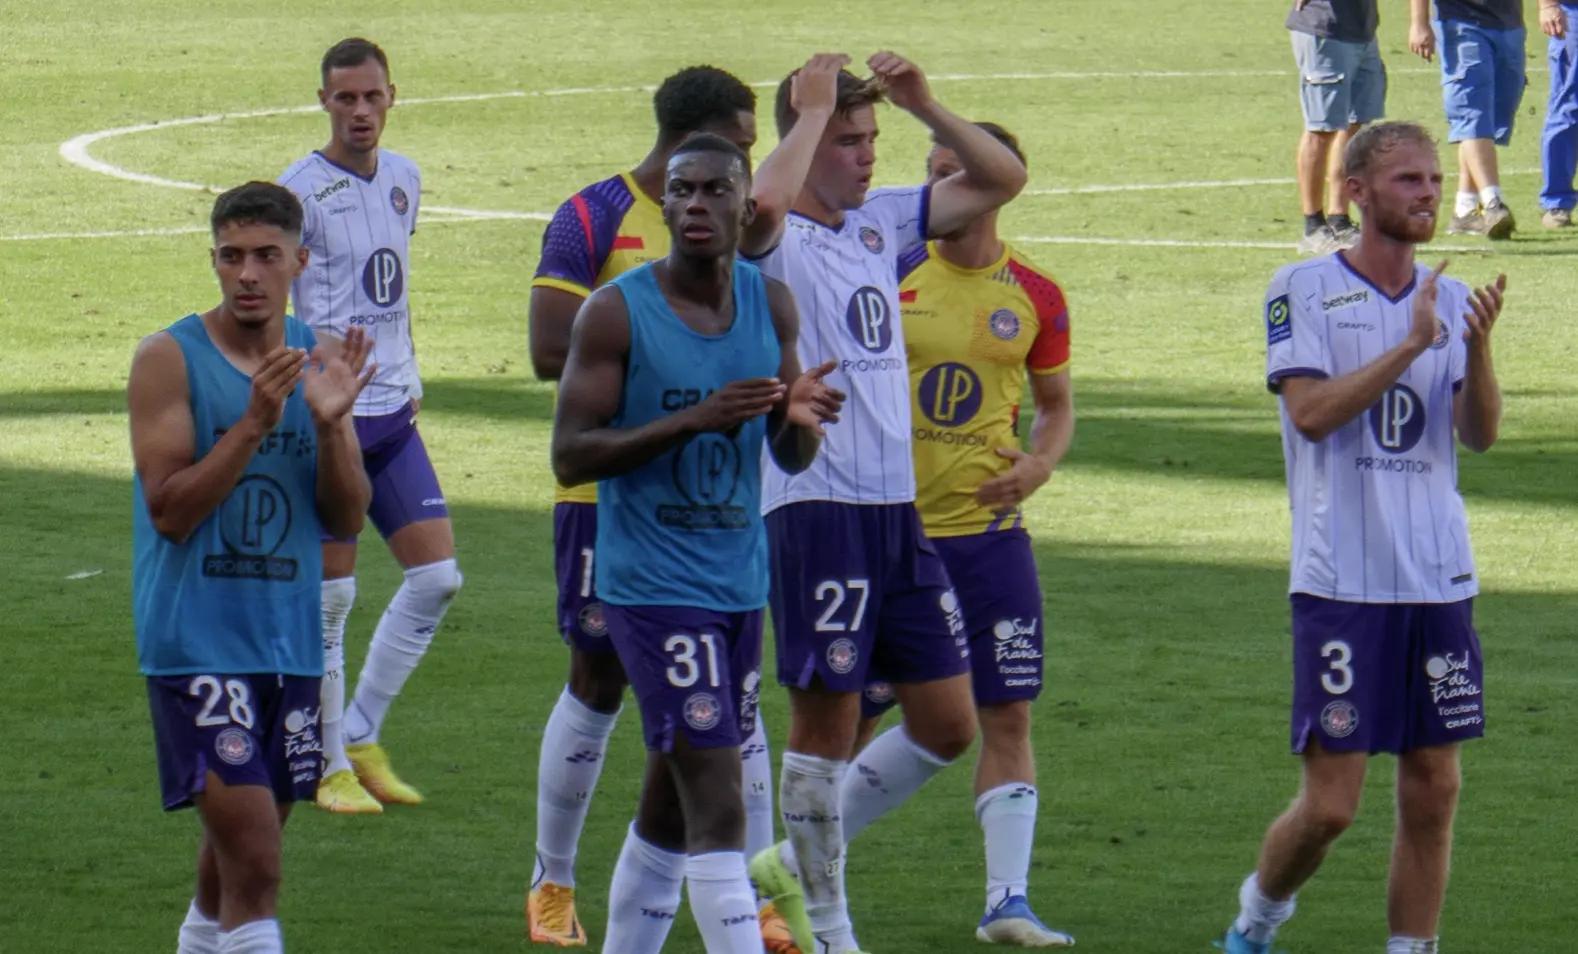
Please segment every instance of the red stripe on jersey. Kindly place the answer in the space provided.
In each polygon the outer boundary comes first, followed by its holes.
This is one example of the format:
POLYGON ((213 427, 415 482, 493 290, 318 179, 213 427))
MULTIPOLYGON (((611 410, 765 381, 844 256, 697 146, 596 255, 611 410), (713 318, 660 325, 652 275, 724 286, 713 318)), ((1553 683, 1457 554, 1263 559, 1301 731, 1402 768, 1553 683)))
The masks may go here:
POLYGON ((911 289, 901 291, 899 297, 900 303, 910 303, 916 301, 918 294, 917 290, 911 289))
POLYGON ((583 196, 578 193, 570 198, 582 225, 586 241, 586 248, 590 272, 595 277, 600 270, 596 259, 593 227, 590 210, 583 196))
POLYGON ((1026 359, 1026 365, 1033 370, 1048 370, 1059 367, 1070 359, 1070 332, 1067 305, 1060 288, 1054 281, 1011 257, 1007 267, 1035 308, 1040 328, 1026 359))
POLYGON ((619 235, 614 238, 612 248, 614 251, 625 250, 644 250, 645 247, 643 238, 639 236, 631 236, 619 235))

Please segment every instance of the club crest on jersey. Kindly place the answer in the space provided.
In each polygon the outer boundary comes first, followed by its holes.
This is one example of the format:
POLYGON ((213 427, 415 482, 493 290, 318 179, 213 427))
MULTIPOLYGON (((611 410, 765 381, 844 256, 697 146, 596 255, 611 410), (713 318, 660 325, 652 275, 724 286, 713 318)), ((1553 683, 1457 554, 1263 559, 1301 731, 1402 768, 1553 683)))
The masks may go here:
POLYGON ((1430 346, 1431 350, 1438 350, 1445 347, 1450 339, 1449 331, 1446 325, 1439 317, 1437 320, 1437 330, 1430 346))
POLYGON ((583 607, 578 616, 578 621, 581 631, 588 636, 598 638, 605 637, 608 632, 603 605, 599 602, 592 602, 583 607))
POLYGON ((396 214, 403 216, 407 214, 409 207, 409 202, 406 194, 403 189, 398 186, 393 186, 390 192, 390 199, 391 205, 396 214))
POLYGON ((217 734, 215 741, 215 753, 225 763, 234 766, 244 765, 252 759, 255 747, 252 737, 244 729, 229 727, 217 734))
POLYGON ((837 674, 847 674, 854 669, 858 658, 858 650, 855 643, 851 639, 841 637, 830 644, 826 652, 826 656, 829 667, 837 674))
POLYGON ((862 226, 858 233, 860 240, 867 250, 874 254, 879 254, 885 249, 885 242, 880 231, 870 226, 862 226))
POLYGON ((1339 739, 1348 737, 1357 729, 1359 722, 1359 715, 1355 706, 1346 700, 1333 700, 1323 708, 1320 715, 1320 721, 1323 731, 1332 738, 1339 739))
POLYGON ((1266 324, 1268 347, 1292 338, 1290 299, 1288 295, 1284 294, 1276 297, 1267 303, 1265 320, 1266 324))
POLYGON ((1012 310, 1004 308, 993 312, 988 321, 988 328, 992 335, 1001 340, 1010 341, 1017 337, 1021 327, 1020 319, 1012 310))
POLYGON ((683 716, 687 725, 695 731, 704 732, 716 727, 721 719, 721 707, 716 697, 709 693, 699 692, 688 697, 683 704, 683 716))

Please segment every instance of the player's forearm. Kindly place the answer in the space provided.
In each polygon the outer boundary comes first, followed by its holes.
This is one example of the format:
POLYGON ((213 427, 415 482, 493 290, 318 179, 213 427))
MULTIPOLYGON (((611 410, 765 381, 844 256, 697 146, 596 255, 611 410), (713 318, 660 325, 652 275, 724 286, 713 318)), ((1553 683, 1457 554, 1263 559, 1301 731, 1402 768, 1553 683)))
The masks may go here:
POLYGON ((320 521, 328 532, 337 537, 355 536, 361 531, 371 496, 370 484, 364 469, 361 452, 347 421, 340 421, 317 429, 316 506, 320 521))
POLYGON ((1038 406, 1031 433, 1032 454, 1046 466, 1048 473, 1054 472, 1071 445, 1075 423, 1072 399, 1065 399, 1047 406, 1038 406))
POLYGON ((1494 371, 1488 347, 1480 348, 1470 347, 1466 373, 1461 393, 1461 414, 1457 426, 1459 439, 1469 449, 1481 453, 1489 449, 1497 439, 1502 411, 1502 398, 1494 371))
POLYGON ((1288 402, 1289 415, 1296 429, 1308 440, 1315 442, 1322 440, 1354 419, 1374 405, 1428 345, 1421 345, 1405 340, 1362 368, 1336 378, 1314 381, 1302 392, 1297 400, 1288 402))
POLYGON ((788 474, 797 474, 807 469, 815 458, 820 446, 820 439, 811 428, 785 421, 769 435, 769 447, 776 464, 788 474))
POLYGON ((603 427, 574 430, 555 428, 551 456, 555 476, 563 486, 572 486, 613 478, 638 468, 687 440, 697 432, 689 424, 690 417, 683 412, 676 412, 634 428, 619 429, 603 427))
POLYGON ((207 454, 164 480, 157 488, 145 488, 148 511, 156 532, 177 543, 184 543, 191 533, 219 507, 234 488, 266 435, 262 428, 246 417, 226 431, 207 454))
POLYGON ((912 113, 931 130, 937 143, 953 151, 958 157, 966 179, 972 188, 996 199, 995 206, 1005 203, 1019 193, 1027 182, 1027 171, 1012 151, 983 129, 954 113, 934 99, 912 113))
POLYGON ((1430 0, 1410 0, 1410 21, 1412 26, 1422 27, 1428 24, 1429 18, 1429 8, 1430 0))
POLYGON ((757 203, 756 218, 747 230, 741 248, 748 253, 765 252, 777 234, 780 225, 799 196, 809 171, 816 148, 832 115, 832 109, 816 109, 800 113, 794 126, 756 170, 753 180, 752 197, 757 203))

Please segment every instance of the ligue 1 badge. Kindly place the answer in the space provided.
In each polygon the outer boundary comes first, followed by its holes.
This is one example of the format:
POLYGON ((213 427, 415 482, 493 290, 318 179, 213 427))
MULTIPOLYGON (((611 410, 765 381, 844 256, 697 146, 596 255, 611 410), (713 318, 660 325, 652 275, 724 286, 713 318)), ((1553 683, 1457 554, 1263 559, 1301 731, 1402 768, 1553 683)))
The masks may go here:
POLYGON ((406 194, 400 186, 396 186, 391 189, 390 196, 390 202, 395 212, 399 215, 403 216, 407 213, 409 206, 409 202, 406 194))
POLYGON ((859 230, 859 238, 863 245, 874 254, 879 254, 884 250, 885 242, 880 232, 875 228, 868 226, 862 226, 859 230))

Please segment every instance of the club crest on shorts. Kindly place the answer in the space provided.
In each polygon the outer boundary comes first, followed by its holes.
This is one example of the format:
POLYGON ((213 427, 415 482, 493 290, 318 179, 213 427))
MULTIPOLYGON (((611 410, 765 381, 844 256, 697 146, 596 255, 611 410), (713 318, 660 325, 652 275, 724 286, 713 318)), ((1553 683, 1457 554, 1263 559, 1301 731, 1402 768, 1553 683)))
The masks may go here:
POLYGON ((599 602, 592 602, 583 607, 578 616, 578 624, 585 635, 598 638, 605 637, 608 632, 603 605, 599 602))
POLYGON ((1323 731, 1332 738, 1339 739, 1348 737, 1356 730, 1359 722, 1359 715, 1355 706, 1346 700, 1339 699, 1328 703, 1321 711, 1320 721, 1323 731))
POLYGON ((992 335, 1000 340, 1009 341, 1017 337, 1020 329, 1020 321, 1018 317, 1012 310, 1004 308, 993 312, 988 321, 988 328, 992 335))
POLYGON ((867 700, 876 705, 885 705, 893 701, 895 697, 895 691, 891 683, 884 681, 879 681, 868 684, 864 691, 867 700))
POLYGON ((862 226, 859 230, 859 238, 863 245, 874 254, 879 254, 885 249, 885 242, 879 230, 869 226, 862 226))
POLYGON ((234 727, 223 729, 215 738, 215 754, 227 764, 234 766, 244 765, 252 759, 255 747, 252 737, 244 730, 234 727))
POLYGON ((397 215, 405 216, 409 208, 409 202, 406 193, 398 186, 393 186, 389 196, 392 207, 397 215))
POLYGON ((855 643, 851 639, 841 637, 830 644, 826 652, 826 657, 829 667, 837 674, 847 674, 854 669, 858 658, 858 650, 855 643))
POLYGON ((686 723, 691 729, 700 732, 705 732, 717 726, 721 718, 721 707, 716 697, 709 693, 699 692, 688 697, 683 706, 683 716, 686 723))

